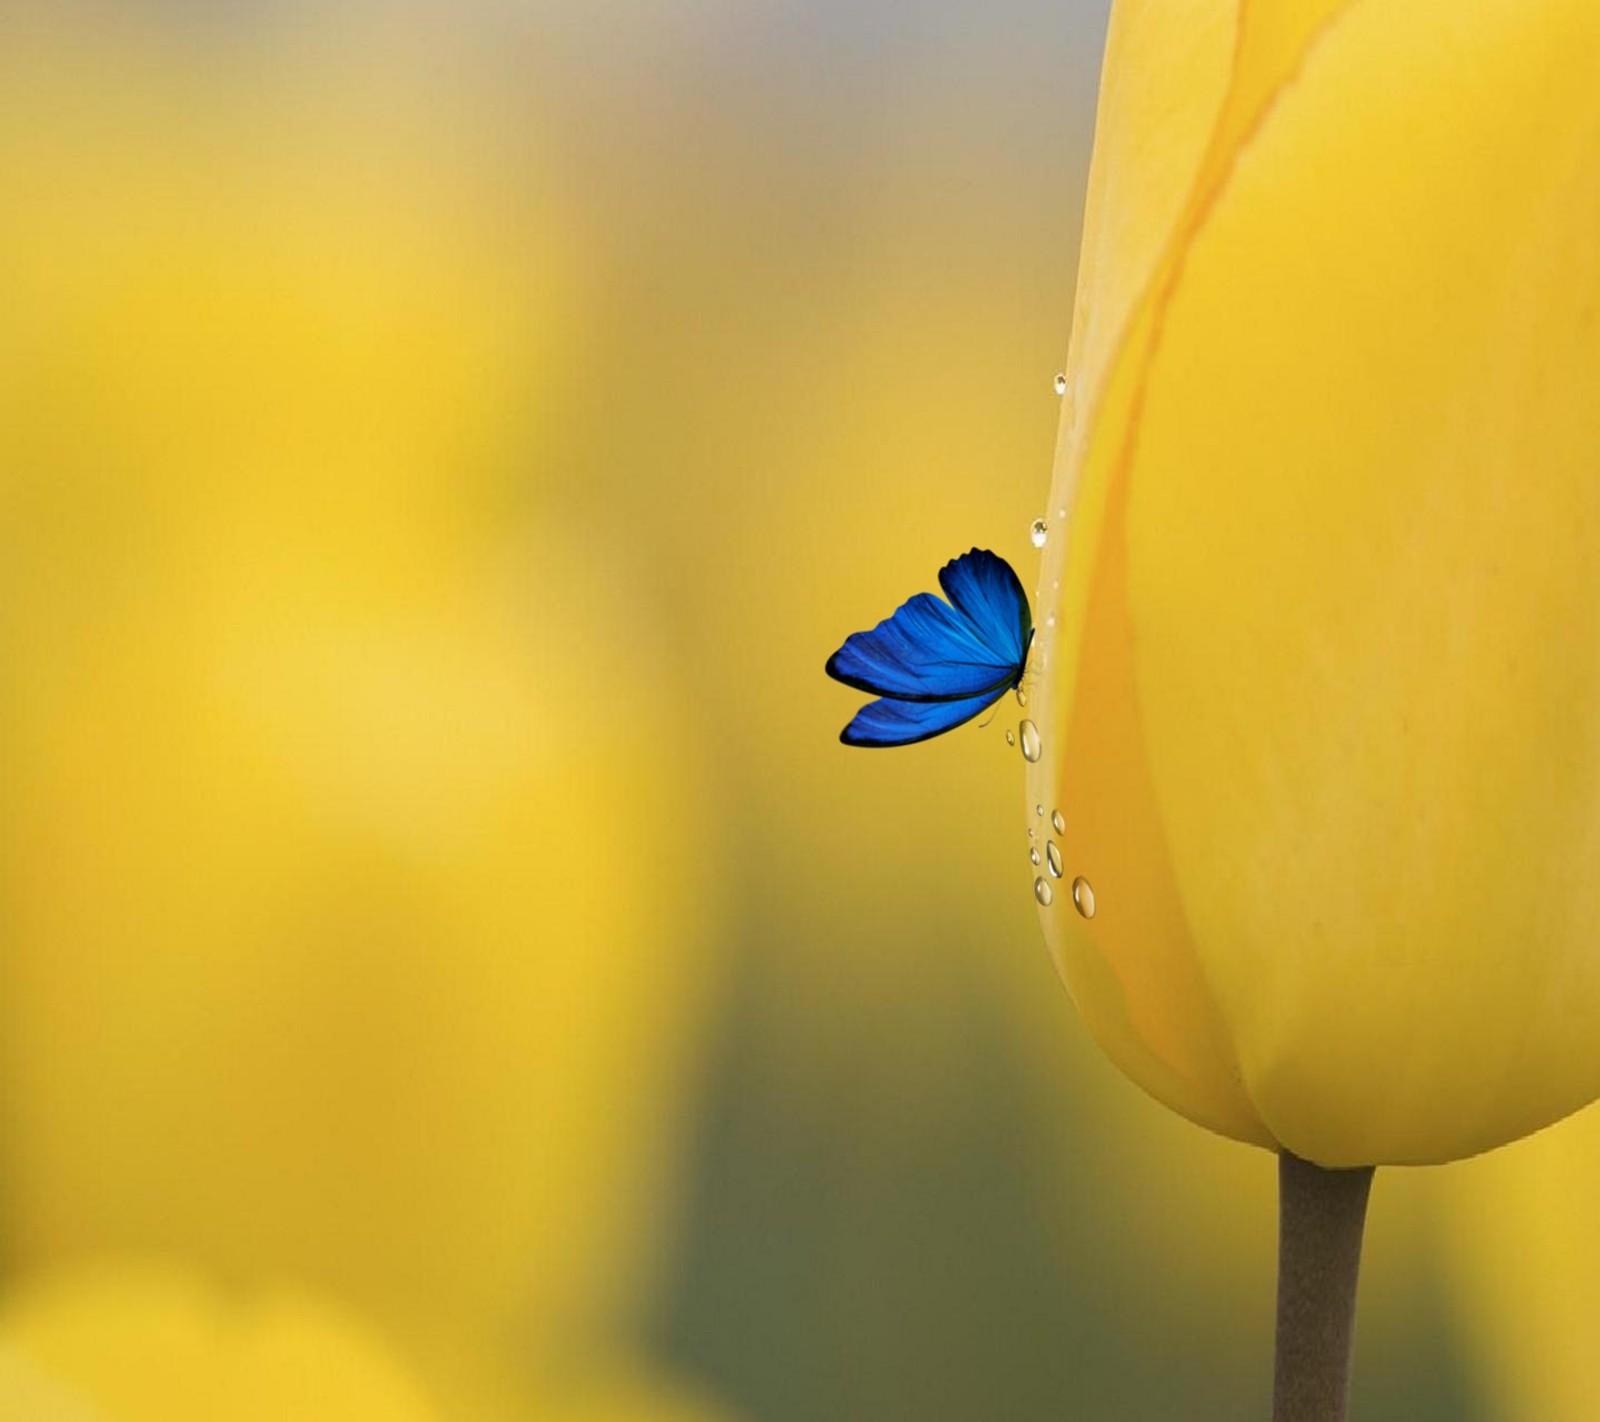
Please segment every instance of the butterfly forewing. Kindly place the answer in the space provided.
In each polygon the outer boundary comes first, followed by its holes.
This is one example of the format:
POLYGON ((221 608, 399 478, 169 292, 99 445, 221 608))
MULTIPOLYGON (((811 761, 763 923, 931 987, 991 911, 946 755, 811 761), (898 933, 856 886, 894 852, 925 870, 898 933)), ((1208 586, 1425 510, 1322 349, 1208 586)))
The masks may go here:
POLYGON ((1002 660, 1016 666, 1019 672, 1025 659, 1032 630, 1031 612, 1025 591, 1011 566, 992 552, 976 548, 943 566, 939 575, 940 584, 951 604, 966 620, 978 640, 1002 660))
POLYGON ((933 595, 922 593, 914 596, 871 631, 853 633, 826 666, 829 675, 860 690, 897 699, 923 701, 953 700, 1007 687, 1019 670, 1012 659, 1001 656, 980 636, 972 620, 933 595))

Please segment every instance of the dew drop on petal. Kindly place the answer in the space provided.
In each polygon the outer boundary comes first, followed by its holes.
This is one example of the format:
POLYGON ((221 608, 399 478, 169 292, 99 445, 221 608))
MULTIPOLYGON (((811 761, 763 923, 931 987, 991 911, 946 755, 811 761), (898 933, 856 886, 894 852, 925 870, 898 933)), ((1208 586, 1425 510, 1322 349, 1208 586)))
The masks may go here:
POLYGON ((1058 397, 1066 394, 1068 387, 1068 382, 1067 377, 1064 372, 1057 372, 1053 379, 1053 386, 1054 392, 1058 397))
POLYGON ((1048 538, 1048 524, 1046 518, 1040 517, 1034 519, 1030 526, 1029 536, 1032 546, 1037 549, 1045 548, 1048 538))
POLYGON ((1036 805, 1036 815, 1042 818, 1045 812, 1041 803, 1040 805, 1036 805))
POLYGON ((1046 851, 1046 859, 1049 871, 1052 877, 1059 878, 1063 877, 1063 865, 1061 853, 1055 843, 1052 841, 1047 844, 1046 851))
POLYGON ((1035 763, 1040 759, 1042 752, 1042 742, 1037 728, 1031 719, 1023 719, 1018 728, 1023 756, 1029 763, 1035 763))
POLYGON ((1036 868, 1041 862, 1041 856, 1036 846, 1030 847, 1029 854, 1030 861, 1036 868))
POLYGON ((1053 890, 1047 880, 1042 877, 1036 877, 1034 885, 1034 895, 1039 904, 1043 906, 1049 906, 1053 899, 1053 890))
POLYGON ((1015 734, 1008 728, 1005 733, 1005 740, 1007 745, 1011 746, 1015 745, 1015 734))
POLYGON ((1064 834, 1066 826, 1064 817, 1059 809, 1052 811, 1051 822, 1053 827, 1057 834, 1064 834))
POLYGON ((1015 696, 1019 706, 1026 706, 1028 699, 1026 691, 1019 685, 1015 690, 1015 696))
POLYGON ((1094 892, 1088 881, 1081 875, 1073 880, 1071 892, 1074 905, 1081 916, 1087 919, 1093 919, 1096 909, 1094 892))

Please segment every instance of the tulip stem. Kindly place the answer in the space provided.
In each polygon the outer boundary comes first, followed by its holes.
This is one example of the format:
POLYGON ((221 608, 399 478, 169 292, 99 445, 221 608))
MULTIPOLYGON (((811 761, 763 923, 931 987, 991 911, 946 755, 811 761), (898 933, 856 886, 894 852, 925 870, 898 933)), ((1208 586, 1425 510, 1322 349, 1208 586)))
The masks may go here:
POLYGON ((1279 1256, 1273 1422, 1342 1422, 1346 1419, 1358 1276, 1365 1217, 1374 1168, 1324 1169, 1285 1151, 1279 1158, 1279 1256))

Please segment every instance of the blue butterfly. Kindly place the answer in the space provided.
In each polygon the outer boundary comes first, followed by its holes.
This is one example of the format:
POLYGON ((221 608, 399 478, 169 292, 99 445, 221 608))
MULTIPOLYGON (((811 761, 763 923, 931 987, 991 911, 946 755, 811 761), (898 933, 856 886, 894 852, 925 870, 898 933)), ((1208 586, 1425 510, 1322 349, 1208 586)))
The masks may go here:
POLYGON ((1006 561, 990 551, 974 549, 946 564, 937 576, 949 602, 927 593, 916 594, 873 630, 853 633, 825 664, 828 676, 881 698, 865 705, 840 734, 845 745, 880 747, 911 744, 932 738, 973 719, 1021 682, 1033 633, 1031 608, 1016 573, 1006 561))

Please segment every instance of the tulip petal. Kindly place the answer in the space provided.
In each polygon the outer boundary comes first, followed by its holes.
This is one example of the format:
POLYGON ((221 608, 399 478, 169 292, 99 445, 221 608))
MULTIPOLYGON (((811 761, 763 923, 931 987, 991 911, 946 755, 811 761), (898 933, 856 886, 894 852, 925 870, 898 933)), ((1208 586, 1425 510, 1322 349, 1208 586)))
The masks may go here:
POLYGON ((1171 876, 1151 872, 1149 846, 1161 837, 1136 726, 1131 669, 1114 650, 1128 634, 1124 612, 1095 589, 1119 586, 1124 566, 1104 527, 1112 472, 1125 454, 1146 364, 1187 244, 1261 120, 1349 0, 1292 0, 1269 6, 1198 0, 1180 6, 1123 0, 1113 13, 1097 124, 1069 372, 1050 503, 1058 517, 1071 513, 1067 537, 1052 544, 1042 565, 1039 600, 1065 609, 1035 658, 1048 699, 1040 713, 1053 730, 1042 760, 1029 771, 1028 802, 1095 805, 1097 787, 1118 789, 1103 816, 1075 815, 1075 835, 1096 845, 1085 867, 1110 895, 1092 933, 1081 920, 1046 912, 1047 934, 1061 971, 1096 1036, 1115 1061, 1163 1102, 1222 1133, 1267 1146, 1276 1143, 1249 1100, 1203 969, 1197 963, 1171 876), (1059 744, 1079 665, 1098 659, 1119 669, 1098 687, 1090 713, 1077 717, 1073 763, 1093 784, 1072 776, 1059 744))
MULTIPOLYGON (((1068 374, 1057 443, 1050 505, 1059 520, 1071 516, 1067 536, 1053 544, 1042 563, 1039 597, 1079 610, 1086 605, 1109 494, 1135 428, 1146 368, 1189 243, 1274 103, 1351 0, 1277 0, 1268 6, 1231 0, 1121 0, 1112 12, 1089 183, 1068 374)), ((1063 702, 1070 705, 1082 619, 1061 618, 1058 669, 1063 702)), ((1039 790, 1037 775, 1030 777, 1029 798, 1039 790)))
MULTIPOLYGON (((1097 582, 1126 615, 1138 720, 1178 902, 1249 1094, 1275 1139, 1324 1164, 1440 1161, 1490 1147, 1551 1122, 1600 1093, 1600 878, 1600 588, 1600 263, 1593 235, 1600 230, 1600 13, 1586 0, 1528 6, 1468 0, 1451 7, 1351 4, 1318 37, 1238 155, 1185 247, 1152 347, 1102 545, 1126 544, 1125 589, 1097 582)), ((1093 663, 1085 656, 1074 716, 1091 716, 1093 663)))
POLYGON ((1098 405, 1099 390, 1137 307, 1149 288, 1192 193, 1230 84, 1236 39, 1238 0, 1121 0, 1111 15, 1096 121, 1096 139, 1086 198, 1070 365, 1075 396, 1062 413, 1065 433, 1074 415, 1089 416, 1098 405))

